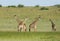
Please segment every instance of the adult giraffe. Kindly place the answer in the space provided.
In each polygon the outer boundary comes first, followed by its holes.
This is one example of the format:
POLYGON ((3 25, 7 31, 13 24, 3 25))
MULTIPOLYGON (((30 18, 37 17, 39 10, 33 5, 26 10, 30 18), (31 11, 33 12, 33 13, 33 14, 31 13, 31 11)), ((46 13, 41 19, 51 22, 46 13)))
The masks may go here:
POLYGON ((18 20, 20 19, 16 16, 18 15, 14 15, 14 17, 15 17, 17 22, 18 22, 18 27, 17 25, 18 31, 19 32, 28 30, 27 29, 25 22, 27 20, 27 16, 24 20, 18 20))
POLYGON ((29 26, 29 30, 30 32, 33 27, 34 31, 36 31, 37 26, 36 28, 37 23, 40 18, 40 14, 39 17, 36 18, 29 26))
POLYGON ((54 22, 50 19, 49 20, 51 23, 52 31, 56 31, 56 27, 54 22))

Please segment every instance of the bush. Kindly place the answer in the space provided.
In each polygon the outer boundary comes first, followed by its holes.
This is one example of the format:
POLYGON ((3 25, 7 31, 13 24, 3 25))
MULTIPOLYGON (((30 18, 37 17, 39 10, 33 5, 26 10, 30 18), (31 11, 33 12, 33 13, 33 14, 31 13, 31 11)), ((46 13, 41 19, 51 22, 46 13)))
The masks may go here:
POLYGON ((48 10, 48 8, 44 7, 43 7, 39 10, 48 10))
POLYGON ((23 7, 25 6, 20 4, 16 7, 23 7))

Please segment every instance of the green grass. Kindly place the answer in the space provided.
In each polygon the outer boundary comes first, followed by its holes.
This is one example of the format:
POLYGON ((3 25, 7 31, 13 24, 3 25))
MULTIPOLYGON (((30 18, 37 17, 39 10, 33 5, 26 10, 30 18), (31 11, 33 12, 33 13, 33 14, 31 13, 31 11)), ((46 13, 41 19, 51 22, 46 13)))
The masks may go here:
POLYGON ((60 41, 60 32, 0 32, 0 41, 60 41))

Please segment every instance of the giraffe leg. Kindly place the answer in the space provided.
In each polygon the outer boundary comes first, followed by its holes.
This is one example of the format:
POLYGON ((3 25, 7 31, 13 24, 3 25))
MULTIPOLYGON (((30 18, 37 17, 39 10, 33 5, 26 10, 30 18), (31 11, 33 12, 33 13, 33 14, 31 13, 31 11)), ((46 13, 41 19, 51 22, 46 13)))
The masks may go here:
POLYGON ((31 28, 29 28, 29 33, 31 30, 31 28))
POLYGON ((28 29, 24 29, 24 32, 28 31, 26 30, 28 29))
POLYGON ((56 25, 54 30, 56 31, 56 25))
POLYGON ((56 27, 54 26, 52 26, 52 31, 56 31, 56 27))
POLYGON ((18 32, 21 32, 22 28, 18 28, 18 32))
POLYGON ((53 33, 54 32, 54 28, 52 28, 53 33))
POLYGON ((56 29, 53 30, 56 31, 56 29))
POLYGON ((26 32, 26 29, 24 28, 21 29, 23 30, 21 31, 26 32))
POLYGON ((27 31, 25 28, 25 33, 27 31))
POLYGON ((19 24, 18 31, 19 32, 21 32, 23 27, 20 25, 19 24))
POLYGON ((25 33, 27 29, 26 30, 26 25, 25 26, 24 24, 23 29, 25 33))
POLYGON ((34 28, 34 32, 36 32, 36 28, 34 28))
POLYGON ((20 31, 19 26, 17 26, 18 30, 18 33, 20 31))
POLYGON ((55 27, 53 30, 52 28, 52 31, 56 31, 55 27))
POLYGON ((36 28, 34 28, 34 32, 36 32, 36 28))
POLYGON ((18 31, 19 33, 19 28, 18 31))
POLYGON ((36 25, 34 28, 34 32, 36 32, 36 25))
POLYGON ((20 28, 20 33, 22 30, 22 28, 20 28))

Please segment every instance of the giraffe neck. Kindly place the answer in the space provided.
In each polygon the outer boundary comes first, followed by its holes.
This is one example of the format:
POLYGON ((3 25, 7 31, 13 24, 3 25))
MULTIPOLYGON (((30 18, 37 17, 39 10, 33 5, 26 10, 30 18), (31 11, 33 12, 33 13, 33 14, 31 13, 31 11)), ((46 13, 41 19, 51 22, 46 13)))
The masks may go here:
POLYGON ((15 18, 18 23, 19 23, 23 20, 20 20, 16 15, 15 18))
POLYGON ((36 24, 38 22, 39 18, 38 18, 34 21, 32 22, 36 24))
POLYGON ((29 18, 27 18, 26 17, 23 21, 25 24, 28 19, 29 18))
POLYGON ((49 21, 53 24, 55 23, 51 20, 49 21))

